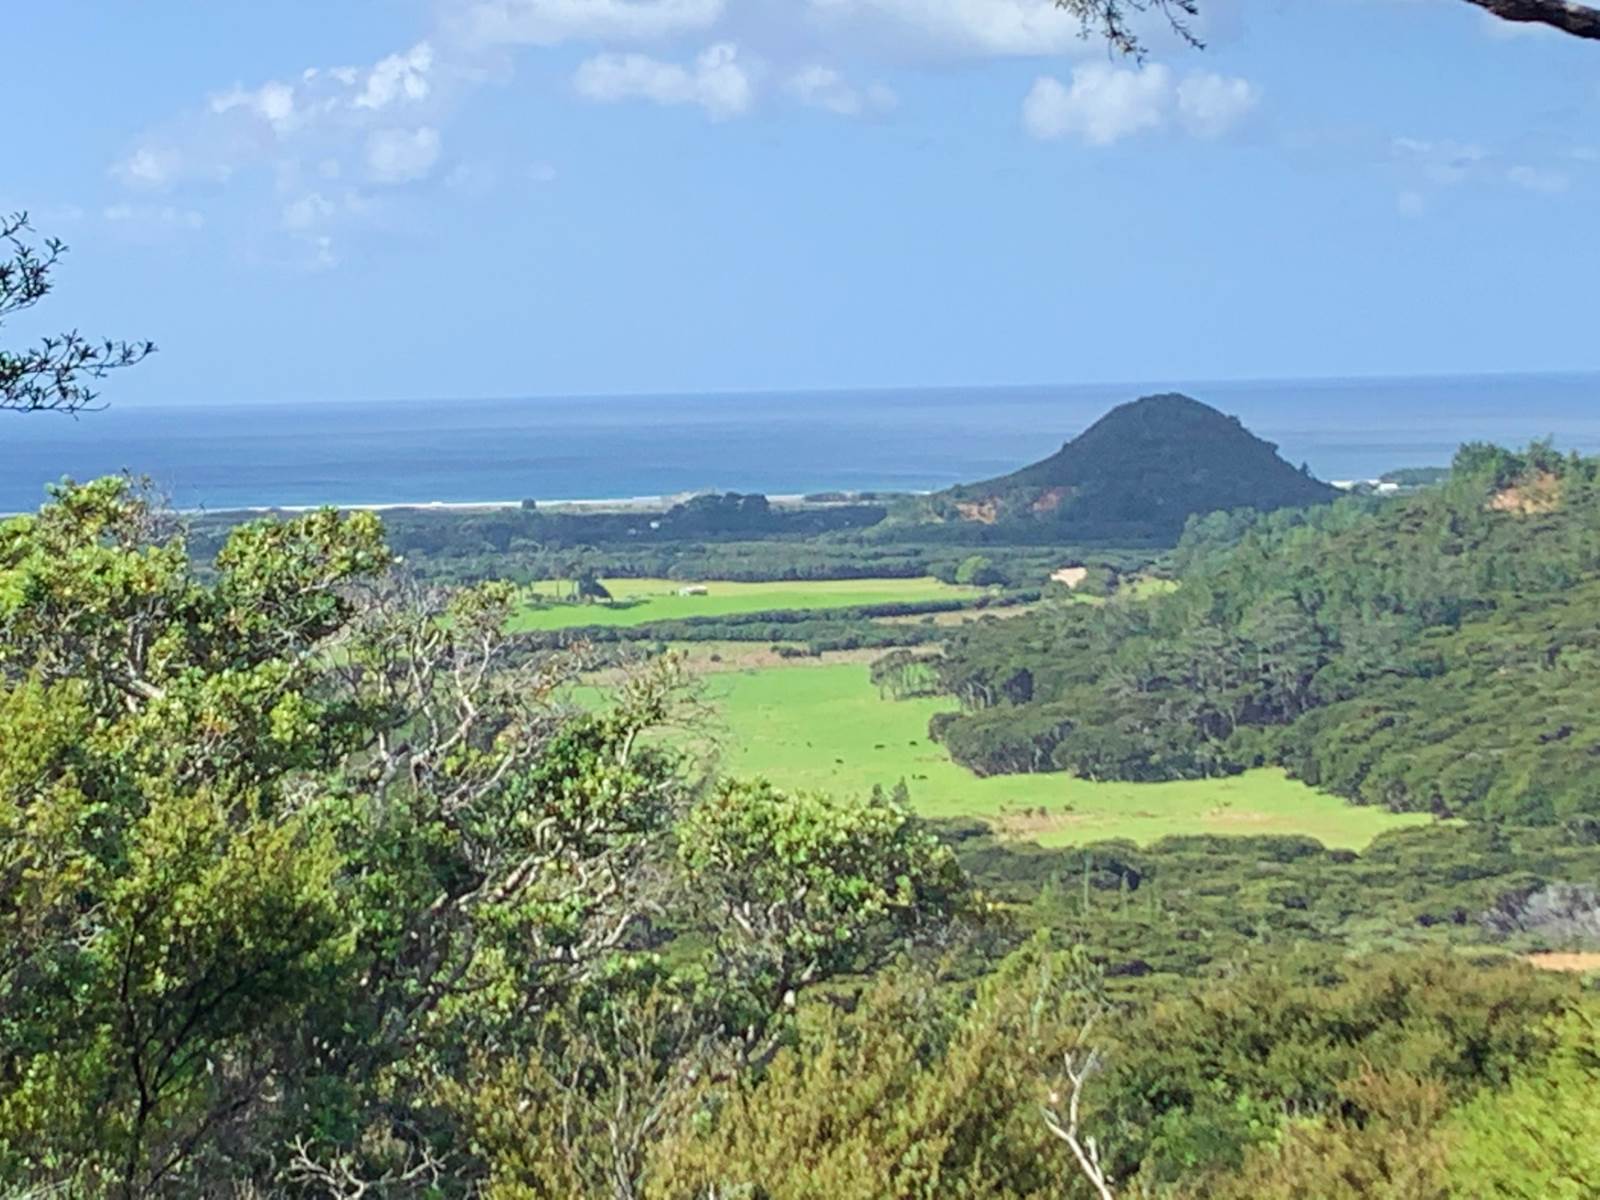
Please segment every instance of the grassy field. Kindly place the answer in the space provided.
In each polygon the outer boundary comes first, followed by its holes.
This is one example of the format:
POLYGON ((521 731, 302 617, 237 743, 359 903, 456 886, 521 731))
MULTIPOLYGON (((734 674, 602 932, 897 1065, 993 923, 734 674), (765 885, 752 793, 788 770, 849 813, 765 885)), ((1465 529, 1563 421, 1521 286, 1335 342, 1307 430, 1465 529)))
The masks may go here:
POLYGON ((845 661, 799 670, 781 667, 708 676, 707 695, 720 708, 723 769, 738 775, 763 775, 782 786, 864 794, 877 782, 888 788, 904 777, 916 809, 930 817, 977 816, 1006 831, 1053 846, 1116 837, 1144 843, 1172 834, 1305 834, 1331 847, 1361 848, 1386 829, 1430 819, 1354 806, 1289 779, 1279 770, 1258 770, 1230 779, 1158 784, 1094 783, 1056 774, 978 778, 950 761, 941 747, 926 738, 927 718, 950 704, 944 700, 891 701, 879 697, 863 664, 845 661))
MULTIPOLYGON (((604 580, 616 601, 612 604, 530 606, 513 619, 512 629, 539 631, 587 626, 632 626, 650 622, 782 610, 808 610, 977 597, 984 589, 951 585, 926 577, 922 578, 747 583, 710 580, 693 586, 705 586, 706 595, 680 595, 685 582, 658 578, 604 580)), ((554 581, 537 584, 534 590, 549 596, 563 595, 568 585, 554 581)))

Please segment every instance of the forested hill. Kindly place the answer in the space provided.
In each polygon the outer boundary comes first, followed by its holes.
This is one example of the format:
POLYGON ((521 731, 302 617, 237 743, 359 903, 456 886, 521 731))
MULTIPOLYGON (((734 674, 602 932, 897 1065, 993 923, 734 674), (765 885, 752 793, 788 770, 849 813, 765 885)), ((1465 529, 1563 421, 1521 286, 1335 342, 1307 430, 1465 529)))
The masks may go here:
POLYGON ((987 523, 1046 523, 1081 536, 1176 539, 1191 514, 1248 507, 1263 511, 1332 501, 1339 492, 1279 458, 1274 445, 1253 435, 1235 418, 1179 393, 1149 396, 1118 406, 1050 457, 1002 477, 951 489, 933 499, 939 517, 987 523))
POLYGON ((1192 521, 1174 558, 1182 580, 1176 592, 1149 601, 1065 606, 1035 617, 968 630, 952 641, 942 665, 943 685, 963 699, 966 710, 937 730, 958 758, 982 772, 1063 769, 1096 778, 1167 779, 1223 774, 1266 761, 1360 801, 1400 808, 1537 821, 1600 816, 1600 608, 1600 459, 1565 458, 1538 444, 1522 455, 1480 445, 1462 449, 1450 483, 1389 504, 1356 500, 1269 515, 1221 513, 1192 521))

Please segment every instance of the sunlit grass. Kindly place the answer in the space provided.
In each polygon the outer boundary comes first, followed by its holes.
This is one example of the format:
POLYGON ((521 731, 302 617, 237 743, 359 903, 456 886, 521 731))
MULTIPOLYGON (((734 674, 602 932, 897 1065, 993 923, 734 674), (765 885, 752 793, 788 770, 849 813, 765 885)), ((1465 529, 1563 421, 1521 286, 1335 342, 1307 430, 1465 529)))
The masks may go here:
POLYGON ((879 696, 864 665, 844 662, 801 670, 777 667, 710 675, 704 686, 719 711, 722 766, 733 775, 764 775, 781 786, 858 794, 905 779, 916 810, 929 817, 973 816, 992 821, 1005 830, 1052 846, 1120 837, 1144 843, 1175 834, 1304 834, 1333 847, 1362 848, 1382 831, 1430 819, 1354 805, 1301 784, 1276 770, 1258 770, 1227 779, 1153 784, 1085 781, 1058 774, 977 777, 951 761, 940 745, 927 738, 928 718, 951 705, 948 700, 893 701, 879 696))
MULTIPOLYGON (((511 629, 518 631, 540 631, 588 626, 634 626, 651 622, 785 610, 819 610, 978 597, 984 589, 951 585, 930 577, 811 581, 744 582, 712 581, 696 583, 658 578, 603 580, 615 603, 531 605, 512 618, 511 629), (686 588, 705 588, 705 594, 682 594, 686 588)), ((534 586, 538 593, 553 599, 564 598, 571 589, 565 582, 549 581, 534 586)))

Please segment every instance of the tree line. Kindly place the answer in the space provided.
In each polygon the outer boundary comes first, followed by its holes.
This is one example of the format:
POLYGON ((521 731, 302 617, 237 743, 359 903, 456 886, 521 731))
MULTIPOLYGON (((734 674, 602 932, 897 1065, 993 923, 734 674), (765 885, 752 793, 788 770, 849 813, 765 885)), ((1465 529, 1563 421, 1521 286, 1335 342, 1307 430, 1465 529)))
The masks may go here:
POLYGON ((1170 561, 1180 585, 1168 594, 1095 606, 1068 605, 1002 625, 973 626, 955 633, 939 666, 943 687, 964 705, 935 730, 957 758, 980 772, 1066 770, 1088 778, 1150 780, 1216 777, 1270 762, 1354 800, 1402 809, 1547 822, 1597 808, 1600 735, 1584 700, 1600 683, 1592 619, 1600 598, 1600 460, 1566 456, 1537 443, 1520 453, 1478 444, 1461 449, 1448 483, 1394 501, 1353 498, 1331 506, 1263 515, 1241 512, 1193 519, 1170 561))

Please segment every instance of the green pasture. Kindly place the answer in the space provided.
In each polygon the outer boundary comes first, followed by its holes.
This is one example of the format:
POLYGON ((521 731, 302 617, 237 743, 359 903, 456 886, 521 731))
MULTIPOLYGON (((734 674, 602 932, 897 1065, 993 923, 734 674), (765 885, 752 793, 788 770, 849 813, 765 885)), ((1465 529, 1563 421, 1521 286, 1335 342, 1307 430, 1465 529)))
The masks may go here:
POLYGON ((782 787, 858 794, 905 779, 915 808, 928 817, 972 816, 992 821, 1004 830, 1051 846, 1122 837, 1144 844, 1170 834, 1303 834, 1334 847, 1361 849, 1382 831, 1430 819, 1353 805, 1289 779, 1278 770, 1257 770, 1229 779, 1153 784, 1091 782, 1055 774, 978 778, 952 762, 926 732, 929 717, 950 705, 947 699, 896 701, 879 697, 863 664, 847 663, 796 669, 781 667, 709 675, 706 695, 719 709, 718 737, 723 768, 729 774, 766 777, 782 787))
MULTIPOLYGON (((754 582, 708 581, 696 583, 658 578, 602 580, 613 596, 613 602, 530 604, 513 618, 511 628, 518 631, 540 631, 587 626, 633 626, 652 622, 784 610, 814 610, 977 597, 984 589, 946 584, 931 577, 912 578, 877 578, 846 580, 754 582), (704 587, 705 595, 681 595, 687 587, 704 587)), ((564 599, 571 586, 561 581, 546 581, 533 586, 536 593, 554 600, 564 599)))

